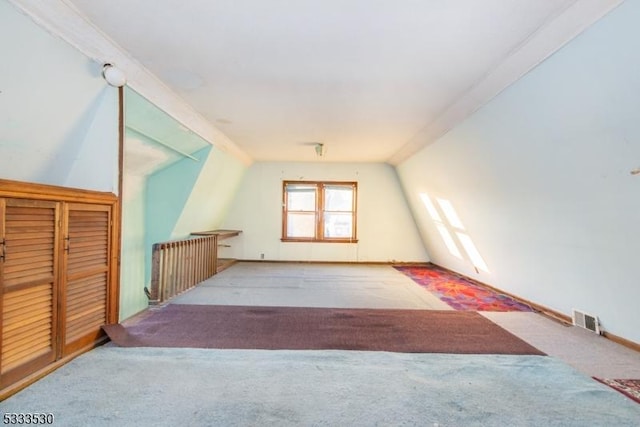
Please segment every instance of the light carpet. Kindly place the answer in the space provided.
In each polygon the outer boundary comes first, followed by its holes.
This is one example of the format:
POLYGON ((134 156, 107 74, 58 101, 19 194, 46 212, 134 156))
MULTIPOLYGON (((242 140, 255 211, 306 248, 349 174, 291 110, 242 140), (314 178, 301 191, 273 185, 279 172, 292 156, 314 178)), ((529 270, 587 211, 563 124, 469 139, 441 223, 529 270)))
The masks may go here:
POLYGON ((138 348, 120 348, 107 345, 85 354, 0 404, 1 412, 52 412, 58 426, 265 426, 347 426, 399 425, 446 426, 636 426, 640 418, 640 406, 608 387, 580 374, 555 358, 536 356, 423 354, 349 351, 287 351, 138 348))

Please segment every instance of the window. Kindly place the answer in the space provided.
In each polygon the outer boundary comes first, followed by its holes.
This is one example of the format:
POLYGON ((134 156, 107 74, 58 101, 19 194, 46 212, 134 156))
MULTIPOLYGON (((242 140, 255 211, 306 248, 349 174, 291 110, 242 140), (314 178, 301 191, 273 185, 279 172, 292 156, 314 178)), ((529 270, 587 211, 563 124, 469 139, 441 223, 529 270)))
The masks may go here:
POLYGON ((328 242, 356 242, 356 204, 357 182, 320 182, 298 181, 283 181, 283 224, 282 241, 328 242))

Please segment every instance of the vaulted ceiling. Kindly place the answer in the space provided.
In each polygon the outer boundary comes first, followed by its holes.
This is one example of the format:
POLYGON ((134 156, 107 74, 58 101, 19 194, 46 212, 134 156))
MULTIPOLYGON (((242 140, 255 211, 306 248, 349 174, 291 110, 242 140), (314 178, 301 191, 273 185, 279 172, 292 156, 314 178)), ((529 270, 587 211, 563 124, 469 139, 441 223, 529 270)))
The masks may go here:
POLYGON ((325 143, 327 161, 369 161, 398 163, 451 128, 620 2, 616 0, 591 1, 579 0, 229 0, 109 0, 65 0, 66 4, 125 52, 125 71, 133 77, 133 89, 137 73, 130 68, 137 65, 156 76, 166 86, 194 110, 194 114, 228 137, 240 150, 256 161, 318 161, 311 143, 325 143))

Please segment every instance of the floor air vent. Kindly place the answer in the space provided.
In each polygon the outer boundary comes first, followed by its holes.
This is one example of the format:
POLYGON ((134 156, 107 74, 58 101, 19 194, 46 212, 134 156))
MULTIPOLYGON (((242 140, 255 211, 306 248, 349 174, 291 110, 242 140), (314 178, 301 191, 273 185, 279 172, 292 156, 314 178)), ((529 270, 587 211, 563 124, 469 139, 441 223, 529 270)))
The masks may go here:
POLYGON ((589 330, 597 334, 601 334, 599 322, 597 317, 574 309, 572 318, 573 322, 573 325, 589 330))

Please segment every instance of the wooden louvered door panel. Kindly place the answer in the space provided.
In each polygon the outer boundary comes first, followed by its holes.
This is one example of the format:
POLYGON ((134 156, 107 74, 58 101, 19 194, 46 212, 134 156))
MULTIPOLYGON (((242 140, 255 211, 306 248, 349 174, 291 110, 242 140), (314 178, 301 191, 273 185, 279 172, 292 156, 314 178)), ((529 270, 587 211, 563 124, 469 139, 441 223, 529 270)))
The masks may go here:
POLYGON ((56 313, 58 286, 59 204, 55 202, 4 198, 0 200, 0 262, 1 306, 2 312, 0 326, 1 339, 0 388, 12 383, 40 369, 56 359, 57 320, 56 313))
POLYGON ((108 291, 110 267, 111 206, 70 203, 65 205, 64 226, 65 232, 64 255, 65 287, 62 298, 64 302, 61 312, 63 323, 62 331, 63 339, 62 356, 70 354, 94 342, 103 335, 101 326, 107 323, 108 291))

